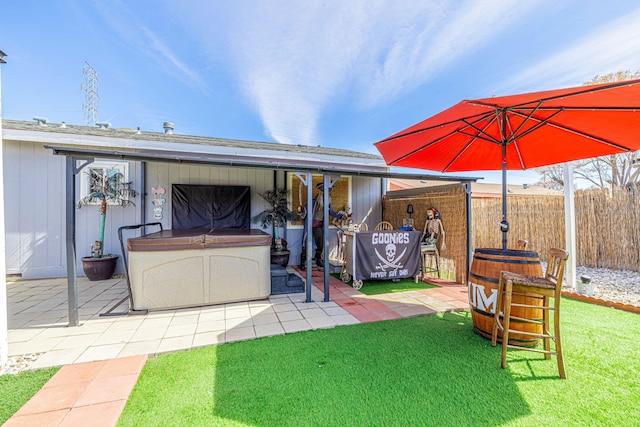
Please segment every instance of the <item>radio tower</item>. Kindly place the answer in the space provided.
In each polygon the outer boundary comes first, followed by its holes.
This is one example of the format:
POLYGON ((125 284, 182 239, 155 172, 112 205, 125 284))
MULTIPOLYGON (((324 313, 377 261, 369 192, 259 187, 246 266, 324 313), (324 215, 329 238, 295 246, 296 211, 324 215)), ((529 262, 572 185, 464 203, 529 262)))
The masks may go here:
POLYGON ((85 82, 80 85, 85 94, 85 100, 83 104, 84 125, 88 126, 94 126, 98 120, 98 107, 99 103, 98 88, 98 77, 96 72, 92 66, 86 61, 83 70, 83 74, 85 78, 85 82))

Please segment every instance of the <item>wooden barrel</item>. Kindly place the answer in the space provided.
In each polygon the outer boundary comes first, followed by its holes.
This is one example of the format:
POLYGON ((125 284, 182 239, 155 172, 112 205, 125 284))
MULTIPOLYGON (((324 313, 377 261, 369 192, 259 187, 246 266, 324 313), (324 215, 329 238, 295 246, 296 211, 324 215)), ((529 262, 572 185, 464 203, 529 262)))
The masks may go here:
MULTIPOLYGON (((485 248, 475 249, 469 276, 468 292, 474 330, 478 334, 486 338, 491 339, 497 300, 500 274, 502 270, 542 277, 541 263, 537 252, 518 250, 508 250, 485 248)), ((512 307, 512 315, 520 318, 542 320, 542 309, 512 307)), ((509 344, 531 347, 537 345, 539 340, 526 335, 511 332, 509 338, 509 344)), ((542 326, 511 320, 510 329, 529 332, 542 333, 542 326)), ((542 305, 542 300, 514 294, 512 299, 513 303, 536 305, 542 305)), ((502 334, 499 330, 498 341, 502 343, 502 334)))

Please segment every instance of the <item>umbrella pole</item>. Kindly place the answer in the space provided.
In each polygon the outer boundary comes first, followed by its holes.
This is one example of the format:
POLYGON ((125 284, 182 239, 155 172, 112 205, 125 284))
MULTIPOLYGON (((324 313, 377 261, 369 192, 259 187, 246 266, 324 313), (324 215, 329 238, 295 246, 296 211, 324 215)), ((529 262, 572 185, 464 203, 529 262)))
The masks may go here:
POLYGON ((507 172, 506 149, 506 143, 503 143, 502 148, 502 214, 502 221, 501 225, 502 235, 502 249, 505 250, 507 249, 507 234, 508 230, 507 213, 507 172))

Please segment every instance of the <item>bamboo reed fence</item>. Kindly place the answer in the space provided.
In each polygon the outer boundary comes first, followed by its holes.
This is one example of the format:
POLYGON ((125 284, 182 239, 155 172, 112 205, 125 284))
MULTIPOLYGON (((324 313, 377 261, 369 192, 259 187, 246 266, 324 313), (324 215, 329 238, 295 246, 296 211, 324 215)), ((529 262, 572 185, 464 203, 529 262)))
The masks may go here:
MULTIPOLYGON (((595 268, 640 271, 640 192, 620 191, 614 193, 604 190, 580 190, 575 192, 575 205, 577 265, 595 268)), ((390 194, 383 199, 384 218, 398 228, 408 216, 406 212, 409 202, 414 208, 414 227, 422 232, 426 218, 426 208, 433 207, 439 210, 445 231, 446 249, 440 251, 442 263, 443 276, 463 283, 467 256, 466 249, 466 198, 463 188, 450 188, 397 197, 390 194)), ((515 248, 518 239, 528 240, 527 249, 538 252, 542 261, 546 261, 546 255, 551 247, 565 247, 564 196, 521 196, 507 197, 507 218, 510 224, 508 236, 508 248, 515 248)), ((472 247, 500 248, 502 244, 502 234, 497 223, 502 220, 502 202, 500 197, 492 198, 472 198, 472 247)))

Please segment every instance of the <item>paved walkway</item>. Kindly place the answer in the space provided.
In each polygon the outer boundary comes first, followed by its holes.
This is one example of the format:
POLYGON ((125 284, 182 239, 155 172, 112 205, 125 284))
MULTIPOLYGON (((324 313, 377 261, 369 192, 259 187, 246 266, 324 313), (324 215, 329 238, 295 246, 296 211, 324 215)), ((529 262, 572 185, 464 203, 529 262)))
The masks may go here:
MULTIPOLYGON (((67 289, 66 279, 44 280, 8 283, 9 339, 9 356, 36 354, 37 358, 30 369, 65 365, 6 425, 80 426, 111 426, 115 424, 138 377, 147 356, 222 343, 334 326, 395 319, 468 309, 466 286, 438 280, 439 288, 371 296, 367 296, 334 278, 330 278, 330 294, 332 301, 323 302, 322 271, 313 270, 312 302, 305 304, 305 293, 272 296, 266 300, 149 313, 143 316, 99 317, 127 294, 124 278, 95 282, 79 278, 79 309, 80 327, 68 327, 67 289)), ((126 305, 115 311, 126 310, 126 305)))

